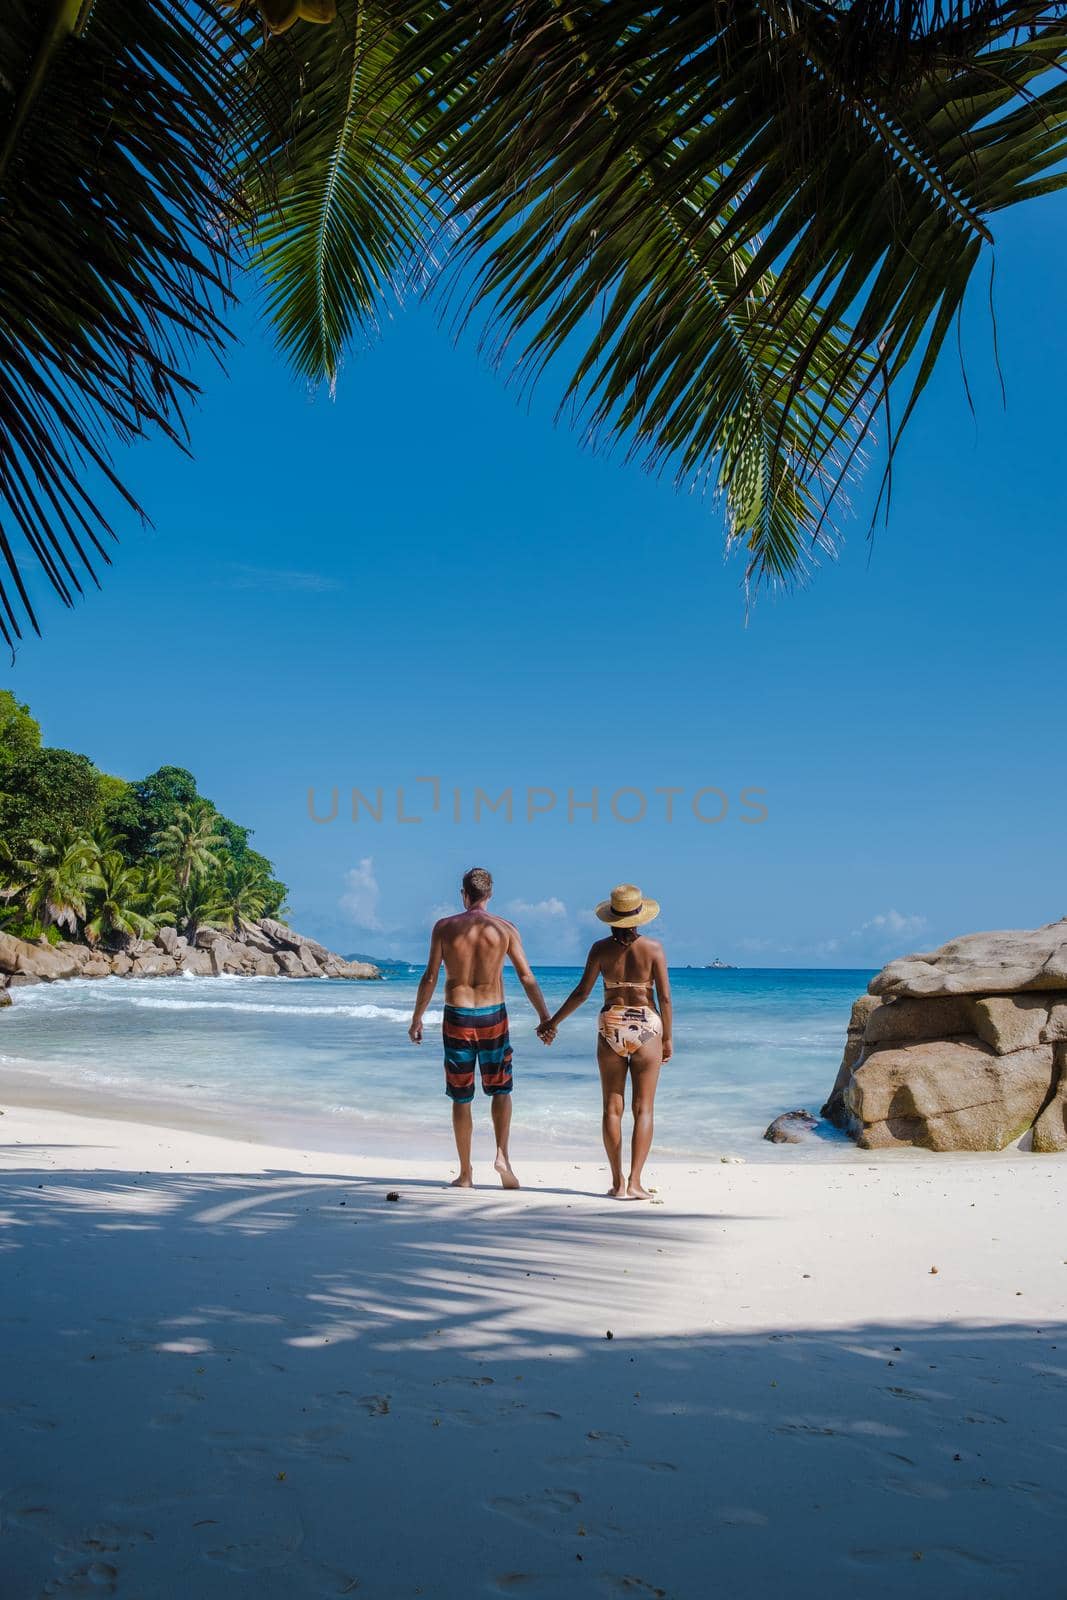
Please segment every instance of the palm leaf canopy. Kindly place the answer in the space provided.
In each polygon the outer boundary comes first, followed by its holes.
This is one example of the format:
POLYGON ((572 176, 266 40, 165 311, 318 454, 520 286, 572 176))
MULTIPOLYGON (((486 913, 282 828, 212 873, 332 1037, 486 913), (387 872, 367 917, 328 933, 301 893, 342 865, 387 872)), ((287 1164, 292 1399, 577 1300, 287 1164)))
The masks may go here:
POLYGON ((704 3, 648 7, 630 0, 450 0, 424 6, 396 0, 411 33, 396 65, 433 143, 418 150, 442 190, 457 197, 456 280, 469 308, 489 314, 490 339, 520 372, 536 374, 556 358, 570 362, 564 393, 594 434, 621 439, 654 466, 670 463, 684 481, 713 471, 727 496, 732 537, 745 543, 752 578, 788 578, 827 530, 826 509, 862 442, 873 401, 908 369, 902 423, 923 390, 999 210, 1064 185, 1066 93, 1063 7, 969 4, 704 3))
POLYGON ((187 0, 5 0, 0 19, 0 634, 9 645, 36 622, 28 569, 36 564, 67 605, 107 557, 112 530, 105 501, 115 499, 127 512, 140 510, 112 466, 111 447, 157 430, 179 443, 184 441, 183 410, 195 391, 187 371, 196 347, 220 352, 227 334, 219 316, 226 292, 227 181, 223 149, 237 126, 245 79, 237 69, 241 39, 211 11, 187 0))
MULTIPOLYGON (((156 429, 181 443, 192 350, 222 351, 228 244, 249 243, 284 350, 302 375, 334 383, 346 345, 374 330, 382 301, 446 263, 443 287, 486 326, 488 347, 523 378, 547 373, 586 431, 692 483, 711 479, 726 496, 730 542, 745 546, 750 580, 788 581, 830 536, 835 497, 864 452, 874 405, 902 382, 899 431, 928 379, 1001 209, 1063 186, 1066 107, 1064 5, 993 5, 988 0, 714 3, 647 8, 625 0, 348 0, 255 49, 256 27, 190 0, 99 0, 87 16, 75 0, 11 0, 0 20, 0 631, 9 644, 34 617, 26 582, 27 550, 68 604, 105 553, 110 527, 86 482, 101 482, 136 510, 110 463, 109 446, 156 429)), ((265 18, 273 28, 332 8, 272 0, 265 18)))
POLYGON ((252 261, 265 280, 267 309, 293 367, 306 379, 334 384, 346 345, 376 333, 381 303, 424 277, 429 237, 443 222, 443 212, 416 152, 428 130, 395 76, 395 60, 406 30, 393 28, 378 8, 343 0, 333 25, 298 29, 291 40, 273 41, 250 61, 251 103, 261 114, 255 132, 237 152, 237 175, 246 203, 246 233, 252 261))

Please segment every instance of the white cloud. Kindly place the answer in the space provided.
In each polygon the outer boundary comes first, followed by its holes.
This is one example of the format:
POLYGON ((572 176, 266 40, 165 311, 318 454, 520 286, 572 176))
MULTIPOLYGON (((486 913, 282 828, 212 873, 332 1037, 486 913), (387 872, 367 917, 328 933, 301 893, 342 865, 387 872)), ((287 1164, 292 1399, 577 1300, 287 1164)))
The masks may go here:
POLYGON ((364 857, 358 866, 349 870, 344 876, 344 890, 339 901, 340 909, 356 927, 370 931, 382 931, 382 924, 379 917, 380 890, 375 875, 372 857, 364 857))
POLYGON ((820 960, 839 958, 844 961, 879 962, 909 953, 918 937, 927 927, 927 918, 920 914, 903 914, 893 908, 869 918, 845 935, 824 939, 812 947, 812 953, 820 960))
POLYGON ((249 566, 244 562, 229 562, 229 589, 274 589, 280 594, 287 594, 292 589, 298 589, 307 594, 324 594, 334 589, 341 589, 341 582, 325 573, 309 573, 286 566, 249 566))
POLYGON ((262 567, 239 563, 229 563, 229 569, 231 573, 230 586, 239 589, 254 589, 283 592, 295 591, 310 592, 324 592, 339 590, 342 584, 334 577, 313 571, 262 567))
POLYGON ((529 902, 518 898, 509 902, 507 909, 509 917, 551 922, 556 921, 565 921, 568 916, 566 904, 556 897, 550 897, 537 902, 529 902))
POLYGON ((878 914, 868 920, 852 933, 851 937, 858 939, 868 935, 874 935, 897 938, 911 938, 923 931, 927 925, 927 917, 917 914, 902 914, 892 909, 884 913, 878 914))
POLYGON ((808 960, 844 965, 880 964, 885 960, 903 955, 915 948, 914 941, 926 932, 929 920, 922 914, 907 914, 891 909, 870 917, 849 932, 819 939, 800 937, 790 941, 764 936, 749 936, 737 940, 738 950, 752 956, 792 957, 799 965, 808 960))
POLYGON ((519 898, 509 901, 505 909, 505 915, 516 922, 531 960, 550 963, 568 959, 576 953, 579 945, 579 933, 564 901, 556 896, 549 896, 537 901, 530 901, 519 898))

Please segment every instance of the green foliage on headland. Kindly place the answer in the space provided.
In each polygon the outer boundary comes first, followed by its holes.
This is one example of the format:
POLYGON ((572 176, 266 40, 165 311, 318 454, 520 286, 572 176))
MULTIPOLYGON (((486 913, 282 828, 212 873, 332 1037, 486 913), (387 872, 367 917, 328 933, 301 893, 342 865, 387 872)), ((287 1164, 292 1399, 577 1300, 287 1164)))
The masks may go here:
POLYGON ((225 817, 198 790, 194 775, 181 767, 165 766, 135 783, 99 771, 85 755, 42 745, 39 724, 10 691, 0 689, 0 927, 22 938, 67 937, 118 945, 132 937, 149 937, 165 925, 192 936, 199 926, 239 927, 240 920, 279 915, 287 893, 270 860, 251 847, 249 829, 225 817))

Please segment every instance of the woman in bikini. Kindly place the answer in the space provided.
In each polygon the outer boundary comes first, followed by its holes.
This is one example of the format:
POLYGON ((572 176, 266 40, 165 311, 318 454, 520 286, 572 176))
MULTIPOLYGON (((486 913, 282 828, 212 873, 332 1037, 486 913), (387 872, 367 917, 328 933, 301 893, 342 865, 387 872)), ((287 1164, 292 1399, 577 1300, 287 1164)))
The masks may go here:
POLYGON ((672 1012, 666 959, 660 943, 641 934, 639 928, 659 915, 659 902, 644 898, 637 886, 620 884, 596 909, 597 918, 611 926, 611 935, 592 944, 580 982, 560 1008, 537 1032, 549 1043, 561 1022, 588 1000, 598 977, 604 980, 604 1002, 598 1018, 597 1055, 603 1090, 603 1139, 611 1170, 610 1197, 621 1200, 641 1200, 651 1198, 642 1185, 643 1168, 652 1142, 654 1100, 661 1065, 672 1057, 672 1012), (622 1120, 627 1072, 631 1075, 632 1142, 629 1178, 624 1180, 622 1165, 622 1120))

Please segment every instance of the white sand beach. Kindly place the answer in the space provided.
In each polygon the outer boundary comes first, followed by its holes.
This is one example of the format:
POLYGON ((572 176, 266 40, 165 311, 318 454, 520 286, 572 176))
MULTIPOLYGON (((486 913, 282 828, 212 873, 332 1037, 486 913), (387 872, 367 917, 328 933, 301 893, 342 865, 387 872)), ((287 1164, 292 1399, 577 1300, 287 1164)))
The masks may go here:
POLYGON ((9 1107, 0 1121, 0 1271, 2 1286, 0 1588, 5 1600, 113 1594, 122 1600, 458 1596, 872 1596, 1063 1595, 1067 1586, 1067 1240, 1062 1223, 1067 1157, 856 1159, 853 1164, 653 1165, 654 1205, 609 1203, 599 1163, 515 1161, 526 1187, 513 1196, 493 1186, 480 1126, 481 1187, 452 1192, 441 1163, 330 1156, 135 1123, 9 1107))

